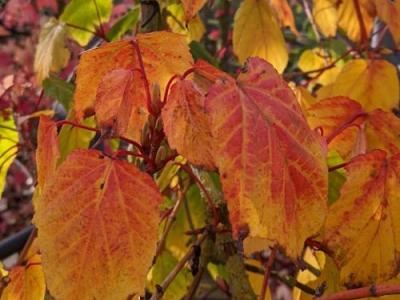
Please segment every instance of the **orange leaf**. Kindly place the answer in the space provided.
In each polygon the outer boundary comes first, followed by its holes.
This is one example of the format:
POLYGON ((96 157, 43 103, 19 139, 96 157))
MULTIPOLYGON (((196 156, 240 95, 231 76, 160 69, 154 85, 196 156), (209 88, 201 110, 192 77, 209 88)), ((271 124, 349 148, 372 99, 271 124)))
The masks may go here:
POLYGON ((194 17, 198 12, 204 5, 207 1, 208 0, 181 0, 182 3, 184 8, 186 20, 187 23, 194 18, 194 17))
POLYGON ((323 134, 329 143, 329 148, 337 151, 345 160, 370 150, 377 149, 382 149, 392 154, 394 154, 400 151, 400 138, 397 136, 400 131, 400 119, 396 117, 393 113, 385 112, 378 109, 368 113, 363 110, 360 104, 346 97, 333 97, 318 102, 310 107, 307 111, 307 118, 311 128, 322 128, 323 134), (360 139, 366 140, 364 149, 357 149, 357 144, 360 139))
POLYGON ((170 146, 175 149, 189 160, 193 164, 205 166, 209 169, 213 169, 214 165, 212 156, 211 143, 212 143, 208 117, 204 108, 204 96, 195 86, 191 81, 185 80, 178 80, 172 87, 167 102, 162 111, 162 117, 164 125, 164 130, 169 142, 170 146))
MULTIPOLYGON (((77 85, 74 97, 75 102, 74 106, 78 119, 82 119, 83 116, 88 116, 94 113, 94 108, 97 90, 102 79, 107 73, 114 69, 128 69, 132 70, 139 67, 136 53, 131 41, 123 40, 106 44, 96 49, 84 53, 81 58, 77 71, 77 85)), ((163 91, 164 86, 173 75, 182 73, 191 67, 192 59, 184 36, 167 32, 161 31, 145 34, 138 34, 137 39, 143 58, 146 73, 150 84, 158 83, 163 91)), ((141 81, 142 87, 143 88, 143 81, 141 81)))
POLYGON ((325 159, 319 137, 308 126, 292 91, 270 64, 258 58, 251 58, 239 77, 237 83, 230 81, 218 81, 211 89, 206 99, 206 110, 210 112, 212 133, 215 140, 214 159, 220 173, 225 198, 228 204, 233 231, 236 237, 244 230, 248 229, 251 237, 267 238, 267 246, 279 243, 290 257, 297 257, 302 251, 305 239, 318 231, 323 222, 327 206, 327 173, 325 159))
POLYGON ((400 0, 393 1, 387 0, 374 0, 378 16, 387 24, 397 45, 400 43, 400 0))
POLYGON ((269 0, 272 7, 277 15, 277 17, 281 24, 281 26, 285 26, 289 27, 294 34, 298 35, 299 33, 296 28, 294 19, 292 11, 287 1, 288 0, 269 0))
POLYGON ((341 196, 330 208, 325 227, 325 241, 334 254, 334 258, 341 269, 340 274, 342 283, 367 285, 387 280, 395 276, 398 272, 400 245, 400 204, 399 199, 400 175, 400 153, 389 158, 384 150, 375 150, 364 155, 357 156, 346 166, 347 174, 347 180, 341 190, 341 196))
POLYGON ((141 135, 141 130, 147 120, 148 115, 146 106, 147 104, 146 95, 143 90, 140 75, 136 72, 126 69, 115 69, 106 74, 102 79, 99 85, 96 96, 95 111, 98 124, 101 128, 113 129, 118 136, 126 136, 138 141, 141 135))
POLYGON ((228 74, 222 71, 210 64, 205 61, 200 59, 196 61, 196 62, 193 66, 194 72, 194 76, 193 80, 200 89, 206 93, 212 84, 218 79, 223 78, 227 80, 233 80, 233 78, 228 74))
POLYGON ((40 119, 37 138, 37 144, 36 157, 38 180, 38 186, 41 191, 47 182, 54 176, 58 161, 60 157, 60 152, 59 145, 57 137, 57 127, 54 121, 52 121, 49 117, 45 116, 41 116, 40 119))
POLYGON ((152 178, 127 162, 104 157, 100 152, 92 150, 74 150, 59 167, 56 174, 50 184, 45 186, 34 219, 38 229, 38 239, 43 258, 43 265, 49 289, 52 295, 58 299, 125 299, 130 295, 143 293, 146 275, 155 252, 159 219, 158 206, 161 201, 161 196, 152 178))
POLYGON ((12 268, 9 274, 10 280, 3 292, 1 296, 1 300, 33 300, 44 299, 46 290, 45 279, 41 263, 40 255, 36 254, 30 257, 25 266, 16 266, 12 268))

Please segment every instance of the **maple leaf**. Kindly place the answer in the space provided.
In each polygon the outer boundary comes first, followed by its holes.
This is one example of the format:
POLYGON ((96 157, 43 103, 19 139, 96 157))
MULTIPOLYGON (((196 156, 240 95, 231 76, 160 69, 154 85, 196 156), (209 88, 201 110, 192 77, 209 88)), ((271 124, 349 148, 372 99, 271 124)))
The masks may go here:
POLYGON ((208 0, 181 0, 181 1, 183 5, 187 23, 193 18, 204 5, 207 1, 208 0))
POLYGON ((65 24, 56 20, 55 18, 51 18, 43 27, 40 33, 39 42, 36 49, 34 64, 34 69, 36 73, 38 82, 41 83, 43 79, 48 78, 50 71, 57 72, 59 71, 67 65, 70 57, 70 51, 65 47, 66 33, 65 24))
POLYGON ((267 0, 245 0, 236 12, 233 28, 233 49, 238 57, 240 63, 243 63, 249 56, 257 56, 269 61, 281 74, 286 67, 288 60, 288 54, 284 38, 277 20, 267 0))
POLYGON ((38 239, 43 261, 43 265, 49 290, 58 299, 125 299, 130 295, 143 293, 146 275, 155 252, 159 219, 158 206, 161 202, 161 196, 152 178, 127 162, 104 157, 100 152, 93 150, 74 150, 58 168, 56 173, 50 183, 46 185, 37 206, 34 220, 38 230, 38 239))
POLYGON ((43 271, 41 264, 41 259, 40 255, 36 254, 29 257, 29 258, 24 266, 15 266, 10 270, 9 275, 10 281, 5 288, 1 296, 1 300, 18 300, 16 299, 33 300, 44 299, 46 291, 45 279, 43 271))
POLYGON ((380 0, 374 0, 374 1, 379 18, 383 20, 388 26, 396 44, 400 44, 400 1, 380 0))
POLYGON ((313 5, 312 14, 315 22, 319 30, 324 36, 329 37, 334 37, 336 34, 338 19, 338 14, 336 6, 338 2, 335 0, 314 0, 313 5))
POLYGON ((185 80, 178 80, 172 87, 166 104, 162 110, 162 117, 164 125, 164 130, 170 146, 175 149, 181 154, 187 158, 191 163, 204 166, 210 169, 214 168, 211 145, 212 141, 208 117, 205 111, 204 104, 205 97, 195 86, 191 81, 185 80))
POLYGON ((219 80, 209 91, 205 105, 211 119, 211 132, 215 141, 213 157, 220 173, 225 198, 228 204, 234 235, 238 237, 243 228, 248 226, 250 237, 259 237, 268 239, 267 245, 280 244, 289 256, 296 257, 301 253, 305 239, 318 231, 323 222, 327 205, 327 172, 320 139, 308 126, 292 91, 270 64, 258 58, 251 58, 238 78, 238 82, 219 80))
POLYGON ((54 176, 59 158, 60 158, 60 152, 58 140, 57 135, 57 127, 54 121, 52 121, 49 117, 45 116, 41 116, 40 118, 37 138, 37 142, 38 146, 36 152, 36 158, 38 183, 38 187, 42 190, 45 184, 54 176))
MULTIPOLYGON (((94 108, 96 100, 96 95, 99 85, 106 74, 115 69, 128 69, 132 71, 140 67, 137 59, 137 55, 131 41, 124 40, 106 44, 99 48, 87 52, 82 55, 77 72, 77 84, 74 99, 74 107, 78 119, 82 119, 83 116, 88 116, 94 113, 94 108)), ((145 70, 147 76, 150 84, 158 84, 163 92, 165 85, 172 76, 176 74, 181 74, 191 67, 192 63, 192 58, 187 46, 184 36, 167 32, 155 32, 147 34, 141 34, 137 35, 137 39, 143 58, 145 70)), ((143 81, 140 79, 141 89, 144 92, 143 81)), ((129 136, 126 137, 135 139, 137 135, 129 136)), ((140 99, 136 99, 137 103, 140 103, 140 99)), ((130 124, 135 128, 136 124, 130 124)))
POLYGON ((369 111, 376 108, 380 108, 386 111, 390 111, 398 105, 400 95, 399 90, 399 81, 396 69, 392 64, 384 60, 373 60, 355 59, 346 63, 334 82, 321 88, 317 93, 318 99, 322 99, 335 96, 346 96, 360 103, 365 110, 369 111))
POLYGON ((398 272, 400 244, 398 236, 400 231, 400 225, 398 216, 400 212, 400 204, 398 200, 400 158, 400 154, 389 157, 386 152, 381 150, 375 150, 366 154, 355 157, 346 167, 347 175, 347 180, 342 187, 340 197, 330 208, 324 228, 325 232, 324 241, 333 252, 335 261, 341 269, 340 278, 342 283, 357 284, 365 285, 385 281, 395 276, 398 272))
POLYGON ((379 109, 368 112, 364 111, 360 104, 346 97, 334 97, 319 101, 310 107, 307 111, 307 120, 312 128, 321 128, 324 136, 326 137, 329 144, 329 148, 337 151, 345 160, 370 150, 377 149, 381 149, 393 154, 400 152, 400 140, 398 136, 400 129, 400 119, 396 117, 393 113, 385 112, 379 109))

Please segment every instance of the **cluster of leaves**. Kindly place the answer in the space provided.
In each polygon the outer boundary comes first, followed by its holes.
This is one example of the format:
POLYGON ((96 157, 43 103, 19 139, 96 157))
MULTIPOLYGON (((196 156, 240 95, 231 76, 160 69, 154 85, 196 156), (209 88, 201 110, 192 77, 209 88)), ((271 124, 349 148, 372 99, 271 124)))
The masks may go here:
MULTIPOLYGON (((398 74, 393 62, 400 39, 400 1, 378 0, 320 0, 289 3, 285 0, 243 0, 238 8, 223 1, 212 4, 204 0, 161 1, 137 3, 111 26, 106 26, 113 9, 111 0, 71 0, 58 18, 51 18, 42 26, 34 60, 36 79, 43 88, 43 94, 60 102, 69 114, 61 121, 52 120, 49 110, 37 111, 24 117, 24 121, 39 118, 36 155, 37 183, 33 197, 35 231, 14 267, 8 272, 2 270, 3 282, 8 281, 2 292, 3 299, 44 299, 45 295, 60 299, 124 299, 142 296, 153 299, 192 299, 207 272, 224 293, 234 299, 265 299, 270 282, 280 282, 290 287, 295 299, 349 299, 400 293, 398 278, 400 259, 400 120, 397 116, 400 95, 398 74), (200 42, 207 29, 199 15, 213 5, 224 8, 218 15, 227 19, 234 14, 233 24, 221 24, 223 41, 216 59, 200 42), (218 64, 243 65, 235 76, 217 68, 218 64), (90 48, 81 54, 76 69, 70 66, 77 46, 90 48), (276 270, 286 261, 291 276, 283 276, 276 270), (73 75, 66 81, 54 75, 64 69, 73 75)), ((0 120, 1 174, 2 191, 7 170, 20 146, 12 108, 6 108, 0 120)))

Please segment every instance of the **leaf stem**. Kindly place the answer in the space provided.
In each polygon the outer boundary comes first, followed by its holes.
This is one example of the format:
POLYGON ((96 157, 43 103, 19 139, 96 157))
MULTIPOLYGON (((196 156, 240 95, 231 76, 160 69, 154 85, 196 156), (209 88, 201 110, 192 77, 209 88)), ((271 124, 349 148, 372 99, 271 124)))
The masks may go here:
POLYGON ((379 285, 373 285, 368 287, 364 287, 350 290, 342 291, 329 295, 316 298, 314 300, 349 300, 365 298, 370 297, 378 297, 388 295, 400 294, 400 284, 383 284, 379 285))
POLYGON ((34 226, 32 231, 21 252, 18 258, 16 265, 21 265, 25 260, 28 253, 29 249, 31 246, 37 235, 37 228, 34 226))
POLYGON ((276 257, 277 249, 276 247, 273 247, 270 254, 267 262, 265 266, 264 277, 261 291, 260 295, 259 300, 265 300, 266 298, 266 296, 268 285, 269 280, 272 267, 276 257))
POLYGON ((145 90, 146 91, 147 105, 148 112, 152 115, 156 115, 155 114, 152 107, 152 99, 150 91, 150 87, 145 70, 143 60, 143 58, 137 41, 134 37, 131 41, 131 43, 134 48, 136 52, 139 64, 142 71, 142 78, 145 90))
POLYGON ((333 131, 329 136, 327 136, 326 140, 328 144, 338 135, 351 125, 352 127, 352 124, 356 119, 367 116, 369 114, 365 112, 358 112, 352 116, 347 120, 340 126, 333 131))

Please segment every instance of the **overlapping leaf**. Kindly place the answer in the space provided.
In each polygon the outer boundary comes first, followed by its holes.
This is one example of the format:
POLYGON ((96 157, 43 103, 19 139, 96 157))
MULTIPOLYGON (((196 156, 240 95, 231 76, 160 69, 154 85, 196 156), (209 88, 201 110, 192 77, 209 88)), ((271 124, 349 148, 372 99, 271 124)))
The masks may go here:
POLYGON ((2 293, 1 300, 33 300, 44 299, 46 290, 45 279, 41 263, 40 255, 36 254, 28 258, 26 265, 22 266, 17 266, 13 267, 9 273, 10 281, 2 293))
POLYGON ((346 97, 333 97, 321 101, 311 106, 307 111, 307 118, 309 123, 312 128, 321 128, 323 133, 329 144, 330 149, 336 150, 344 159, 348 159, 358 154, 375 149, 383 149, 392 154, 400 152, 400 139, 397 134, 400 130, 400 119, 396 117, 393 113, 385 112, 379 109, 369 112, 365 112, 362 108, 360 104, 346 97))
POLYGON ((324 219, 327 205, 327 172, 323 153, 319 138, 308 126, 303 116, 294 94, 270 64, 258 58, 251 58, 244 70, 240 75, 237 82, 223 80, 216 83, 211 89, 206 99, 206 108, 211 118, 212 135, 215 140, 214 159, 220 173, 225 197, 228 204, 233 231, 236 237, 248 227, 250 236, 268 239, 267 245, 280 244, 292 258, 301 253, 305 239, 318 231, 324 219))
POLYGON ((214 168, 211 146, 212 142, 208 116, 205 111, 204 104, 205 97, 195 86, 191 81, 185 80, 178 80, 172 87, 167 102, 162 111, 162 117, 164 125, 164 130, 168 139, 169 145, 183 155, 193 164, 205 166, 210 169, 214 168))
POLYGON ((43 258, 43 265, 50 293, 58 299, 125 299, 130 295, 143 294, 146 275, 155 252, 159 219, 158 206, 161 201, 161 196, 151 177, 141 172, 131 164, 105 157, 99 152, 92 150, 75 150, 57 170, 57 173, 44 190, 40 201, 36 209, 35 222, 39 230, 38 239, 43 258))
POLYGON ((292 11, 289 4, 287 0, 269 0, 272 7, 275 11, 282 27, 285 26, 289 27, 293 33, 297 35, 299 34, 296 28, 296 27, 292 11))
MULTIPOLYGON (((115 69, 127 69, 132 71, 140 67, 139 66, 136 53, 131 41, 119 41, 107 44, 97 49, 92 50, 83 54, 78 67, 77 74, 77 83, 74 107, 79 120, 85 115, 90 115, 94 113, 94 107, 96 100, 96 95, 98 87, 106 74, 115 69)), ((184 36, 172 33, 164 32, 156 32, 136 36, 143 57, 145 70, 151 84, 159 83, 162 91, 169 79, 175 74, 180 74, 189 69, 192 63, 192 59, 185 40, 184 36)), ((142 87, 135 94, 144 95, 144 84, 143 80, 136 79, 135 84, 142 87)), ((135 103, 143 103, 141 99, 135 99, 135 103)), ((136 126, 135 121, 134 123, 128 125, 136 126)), ((132 138, 136 138, 133 134, 132 138)))
POLYGON ((341 283, 366 285, 387 280, 395 276, 398 272, 400 244, 400 223, 398 217, 400 213, 399 191, 400 185, 400 154, 389 156, 385 151, 375 150, 364 155, 357 156, 346 166, 347 174, 347 180, 341 190, 341 197, 330 208, 325 226, 325 242, 334 253, 334 258, 341 269, 340 275, 341 283))
POLYGON ((207 1, 205 0, 181 0, 182 3, 184 8, 186 18, 186 22, 189 22, 198 12, 204 5, 207 1))
POLYGON ((359 102, 365 110, 369 111, 376 108, 380 108, 386 111, 390 111, 399 104, 399 82, 396 69, 392 64, 384 60, 372 60, 356 59, 348 62, 343 68, 336 79, 332 84, 322 87, 318 92, 318 98, 322 99, 335 96, 346 96, 359 102))
POLYGON ((286 67, 288 60, 288 54, 284 38, 277 20, 268 1, 262 0, 244 0, 236 13, 234 22, 233 33, 233 49, 239 59, 239 62, 244 63, 247 58, 251 56, 257 56, 269 61, 281 74, 286 67))

